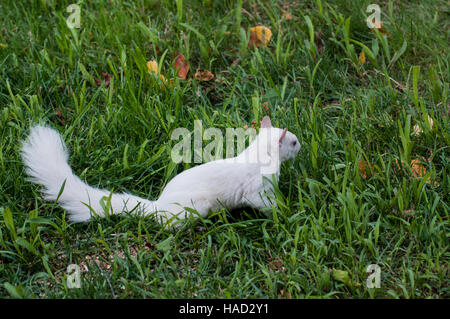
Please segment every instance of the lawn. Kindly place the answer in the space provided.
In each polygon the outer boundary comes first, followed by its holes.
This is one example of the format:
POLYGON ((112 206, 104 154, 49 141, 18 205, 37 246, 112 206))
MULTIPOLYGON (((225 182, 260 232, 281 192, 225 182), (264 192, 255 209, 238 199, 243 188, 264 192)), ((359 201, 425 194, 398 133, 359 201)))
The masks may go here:
POLYGON ((447 1, 379 1, 382 25, 371 29, 366 22, 368 1, 335 0, 329 1, 227 1, 101 0, 79 1, 80 20, 72 19, 78 10, 67 12, 70 1, 33 0, 29 1, 2 0, 0 4, 0 297, 39 298, 449 298, 449 154, 449 9, 447 1), (116 215, 82 224, 69 224, 64 209, 43 199, 39 187, 27 180, 20 156, 21 143, 34 123, 47 124, 62 133, 71 154, 70 163, 75 173, 91 185, 156 200, 165 184, 178 173, 198 163, 173 163, 171 133, 177 128, 194 129, 194 120, 201 120, 204 129, 214 127, 221 129, 257 126, 264 115, 270 115, 273 124, 297 134, 302 148, 295 160, 283 163, 276 199, 278 206, 268 215, 252 209, 212 212, 210 216, 171 232, 162 228, 147 216, 116 215), (263 25, 272 31, 271 41, 256 43, 250 28, 263 25), (190 69, 184 79, 173 63, 181 54, 190 69), (79 288, 70 288, 72 275, 71 264, 80 267, 79 288), (200 76, 197 69, 210 71, 215 78, 200 76), (161 77, 148 69, 157 64, 161 77), (371 286, 372 280, 379 274, 379 285, 371 286))

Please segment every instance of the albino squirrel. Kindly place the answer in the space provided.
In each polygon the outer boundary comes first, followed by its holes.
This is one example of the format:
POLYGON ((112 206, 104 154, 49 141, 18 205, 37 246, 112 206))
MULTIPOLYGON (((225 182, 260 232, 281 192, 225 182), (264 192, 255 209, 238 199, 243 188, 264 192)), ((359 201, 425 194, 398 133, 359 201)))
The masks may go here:
POLYGON ((22 143, 22 157, 28 174, 33 182, 42 186, 45 199, 58 202, 69 214, 69 220, 75 222, 89 221, 93 215, 103 217, 107 214, 119 214, 123 212, 139 212, 145 215, 152 213, 161 224, 171 226, 178 221, 193 215, 193 211, 197 211, 201 217, 206 217, 210 211, 216 211, 223 207, 227 209, 249 206, 257 209, 270 208, 274 203, 270 199, 273 195, 273 186, 271 182, 273 174, 278 182, 281 162, 294 158, 300 149, 300 145, 296 136, 286 130, 272 127, 270 119, 267 115, 262 119, 259 133, 247 149, 234 158, 216 160, 185 170, 173 178, 163 190, 158 200, 152 201, 125 193, 119 194, 112 194, 108 191, 89 186, 73 173, 68 163, 68 152, 58 132, 46 126, 33 126, 28 139, 22 143))

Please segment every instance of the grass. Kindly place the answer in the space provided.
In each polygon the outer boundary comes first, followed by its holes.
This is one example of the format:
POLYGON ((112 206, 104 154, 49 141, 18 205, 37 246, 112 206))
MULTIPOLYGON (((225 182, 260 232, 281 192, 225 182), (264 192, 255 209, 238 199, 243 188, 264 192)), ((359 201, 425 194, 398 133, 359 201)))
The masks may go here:
POLYGON ((4 1, 0 6, 0 297, 42 298, 449 298, 449 277, 449 101, 448 7, 445 1, 379 1, 386 35, 370 30, 365 23, 369 1, 283 1, 222 1, 94 0, 81 3, 81 29, 69 29, 66 23, 68 1, 4 1), (64 210, 43 200, 38 187, 27 181, 20 158, 20 143, 33 123, 47 123, 62 133, 71 153, 70 163, 77 174, 92 185, 155 199, 169 179, 194 164, 174 164, 170 158, 170 133, 179 126, 193 130, 194 119, 202 120, 204 127, 242 127, 260 119, 267 113, 278 127, 286 127, 300 138, 302 149, 295 161, 283 164, 277 197, 279 205, 269 217, 251 209, 217 212, 174 233, 163 230, 148 218, 136 216, 115 216, 85 224, 67 224, 64 210), (271 28, 273 36, 268 46, 249 50, 247 29, 258 24, 271 28), (185 56, 191 69, 187 80, 176 79, 172 58, 177 51, 185 56), (158 60, 163 75, 175 79, 172 87, 165 86, 145 68, 148 60, 158 60), (67 288, 67 268, 71 263, 81 266, 81 289, 67 288), (381 266, 381 288, 366 287, 367 268, 371 263, 381 266), (216 75, 214 81, 202 82, 192 78, 197 68, 207 69, 216 75), (415 175, 411 160, 420 160, 428 174, 415 175), (104 72, 112 75, 110 86, 95 84, 104 72), (367 62, 358 62, 363 50, 367 62), (424 132, 413 134, 415 124, 424 132), (292 19, 283 18, 283 12, 291 13, 292 19))

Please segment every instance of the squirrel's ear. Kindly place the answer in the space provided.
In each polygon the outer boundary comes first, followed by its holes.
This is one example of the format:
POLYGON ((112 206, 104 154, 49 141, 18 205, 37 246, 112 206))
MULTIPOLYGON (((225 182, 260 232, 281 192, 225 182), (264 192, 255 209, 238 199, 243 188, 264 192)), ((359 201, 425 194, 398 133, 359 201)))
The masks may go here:
POLYGON ((279 143, 281 144, 283 139, 285 138, 287 130, 287 128, 285 128, 282 133, 279 139, 279 143))
POLYGON ((265 116, 260 122, 260 128, 268 128, 272 127, 270 118, 268 117, 270 116, 265 116))

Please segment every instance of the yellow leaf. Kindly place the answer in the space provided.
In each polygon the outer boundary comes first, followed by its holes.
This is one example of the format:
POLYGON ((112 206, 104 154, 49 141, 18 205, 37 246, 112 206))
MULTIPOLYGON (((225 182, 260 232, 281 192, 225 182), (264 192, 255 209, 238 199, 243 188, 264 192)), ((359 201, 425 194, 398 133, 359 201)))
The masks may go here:
POLYGON ((411 166, 412 172, 414 177, 423 177, 427 172, 425 167, 421 164, 420 160, 414 159, 416 160, 412 160, 410 166, 411 166))
POLYGON ((268 28, 264 26, 258 26, 250 28, 250 38, 249 45, 250 47, 254 47, 267 46, 270 41, 272 34, 271 30, 268 28))
MULTIPOLYGON (((148 70, 148 71, 152 72, 156 74, 158 74, 158 63, 155 61, 148 61, 146 65, 148 70)), ((168 84, 166 78, 161 74, 159 74, 160 79, 166 84, 168 84)))
MULTIPOLYGON (((428 173, 424 165, 422 165, 421 161, 417 159, 414 160, 412 160, 410 166, 411 166, 412 174, 413 176, 417 178, 421 178, 428 173)), ((425 182, 429 184, 433 184, 435 186, 439 186, 439 183, 431 180, 431 176, 428 176, 425 182)))
POLYGON ((365 52, 363 51, 362 50, 359 56, 358 63, 358 65, 362 66, 361 65, 365 64, 366 60, 365 56, 365 52))
POLYGON ((155 61, 148 61, 146 65, 147 65, 147 69, 150 71, 155 73, 156 75, 158 72, 158 63, 155 61))

